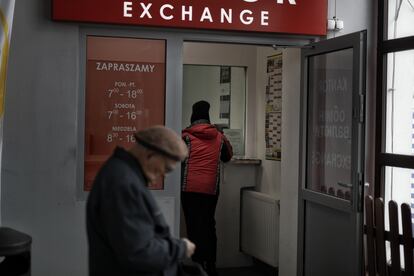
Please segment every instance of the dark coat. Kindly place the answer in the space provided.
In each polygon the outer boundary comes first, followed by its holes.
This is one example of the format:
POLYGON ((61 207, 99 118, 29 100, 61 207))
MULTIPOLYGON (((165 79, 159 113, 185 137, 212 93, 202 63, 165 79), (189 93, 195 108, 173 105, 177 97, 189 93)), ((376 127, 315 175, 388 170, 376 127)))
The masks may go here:
POLYGON ((176 275, 178 261, 185 258, 186 244, 181 240, 171 237, 169 228, 152 195, 146 186, 147 181, 143 175, 138 161, 128 152, 118 147, 113 154, 100 170, 94 182, 92 190, 89 195, 87 205, 87 230, 89 246, 89 276, 134 276, 138 275, 153 276, 157 275, 172 276, 176 275))

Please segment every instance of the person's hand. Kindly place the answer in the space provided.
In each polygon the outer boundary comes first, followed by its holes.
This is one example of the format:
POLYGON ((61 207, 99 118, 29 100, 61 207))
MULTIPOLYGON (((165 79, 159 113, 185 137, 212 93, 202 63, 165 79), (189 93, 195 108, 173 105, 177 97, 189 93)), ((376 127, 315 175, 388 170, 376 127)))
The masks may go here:
POLYGON ((186 246, 186 256, 189 258, 193 255, 196 247, 194 243, 193 243, 189 240, 187 238, 183 238, 181 239, 185 242, 186 246))

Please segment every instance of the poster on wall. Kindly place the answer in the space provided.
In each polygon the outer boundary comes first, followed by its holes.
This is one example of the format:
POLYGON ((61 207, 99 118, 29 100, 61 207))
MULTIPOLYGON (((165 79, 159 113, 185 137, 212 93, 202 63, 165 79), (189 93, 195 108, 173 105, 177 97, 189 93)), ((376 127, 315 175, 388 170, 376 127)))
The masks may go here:
POLYGON ((220 111, 219 118, 222 119, 227 119, 227 128, 230 127, 229 120, 230 120, 231 94, 231 67, 229 66, 220 66, 220 111))
POLYGON ((278 54, 267 57, 267 83, 266 87, 265 130, 266 155, 266 159, 271 160, 281 160, 281 130, 282 122, 282 64, 282 54, 278 54))
MULTIPOLYGON (((134 133, 139 130, 154 125, 163 125, 165 118, 165 76, 166 72, 165 61, 165 40, 88 36, 87 43, 86 79, 85 104, 85 144, 84 177, 84 191, 90 191, 94 179, 99 169, 117 146, 128 148, 135 142, 134 133)), ((149 186, 150 189, 163 189, 163 183, 159 183, 149 186)))
POLYGON ((232 146, 233 150, 233 155, 236 156, 243 156, 244 154, 244 139, 243 134, 244 134, 242 129, 223 129, 224 133, 227 138, 232 146))

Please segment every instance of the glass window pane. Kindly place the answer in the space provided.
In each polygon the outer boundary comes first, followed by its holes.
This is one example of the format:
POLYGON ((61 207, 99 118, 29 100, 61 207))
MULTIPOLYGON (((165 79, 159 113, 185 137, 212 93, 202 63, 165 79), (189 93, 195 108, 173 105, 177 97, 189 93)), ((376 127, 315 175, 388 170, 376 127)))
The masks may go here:
POLYGON ((309 60, 308 114, 308 128, 307 132, 308 142, 307 181, 306 188, 315 191, 350 200, 352 183, 351 176, 351 154, 352 146, 351 142, 352 134, 352 93, 353 81, 352 76, 353 58, 353 49, 347 49, 339 51, 312 57, 309 60))
MULTIPOLYGON (((397 202, 399 206, 403 203, 408 203, 411 207, 411 213, 414 214, 414 169, 409 169, 394 167, 385 167, 385 198, 384 202, 386 203, 385 214, 386 229, 389 229, 388 214, 388 201, 393 200, 397 202)), ((399 209, 399 220, 401 225, 401 214, 399 209)), ((402 228, 400 224, 400 233, 402 228)), ((414 223, 414 220, 411 221, 414 223)))
POLYGON ((414 155, 414 67, 414 50, 399 52, 388 54, 387 77, 386 108, 386 138, 385 147, 387 153, 410 155, 414 155))
POLYGON ((245 156, 245 140, 246 86, 246 77, 247 67, 212 65, 184 65, 183 70, 183 109, 182 124, 184 128, 190 125, 190 119, 192 111, 192 105, 199 100, 207 100, 210 104, 210 110, 209 114, 211 122, 223 130, 233 147, 233 152, 235 156, 245 156))
POLYGON ((405 37, 414 35, 414 0, 388 0, 388 39, 392 39, 405 37))
MULTIPOLYGON (((398 205, 398 213, 399 229, 399 233, 402 234, 401 204, 406 203, 410 205, 411 209, 411 221, 414 228, 414 218, 413 220, 414 212, 414 169, 409 169, 394 167, 385 167, 385 188, 384 211, 385 229, 388 230, 390 229, 389 224, 389 217, 388 204, 390 200, 394 200, 398 205)), ((388 241, 386 244, 386 252, 387 260, 391 260, 391 251, 390 244, 388 241)), ((401 267, 404 267, 404 254, 403 247, 400 245, 401 267)))

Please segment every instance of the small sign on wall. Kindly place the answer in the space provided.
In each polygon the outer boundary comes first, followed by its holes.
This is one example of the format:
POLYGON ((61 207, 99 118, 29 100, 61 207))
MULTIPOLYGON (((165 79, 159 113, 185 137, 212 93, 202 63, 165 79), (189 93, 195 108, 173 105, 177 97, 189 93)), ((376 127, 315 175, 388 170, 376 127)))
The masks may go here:
MULTIPOLYGON (((165 116, 165 40, 158 40, 110 37, 88 36, 87 43, 86 79, 85 104, 85 133, 84 190, 88 191, 92 188, 92 183, 99 169, 112 153, 117 145, 127 148, 131 147, 135 142, 133 134, 139 130, 154 125, 163 125, 165 116)), ((163 189, 163 183, 159 183, 149 187, 153 189, 163 189)))
POLYGON ((227 126, 228 124, 228 128, 230 124, 230 118, 231 96, 231 67, 229 66, 220 66, 220 111, 219 118, 222 119, 228 119, 227 126))
POLYGON ((243 131, 240 129, 224 129, 224 133, 232 145, 233 151, 234 156, 243 156, 245 151, 244 150, 244 142, 243 131))

